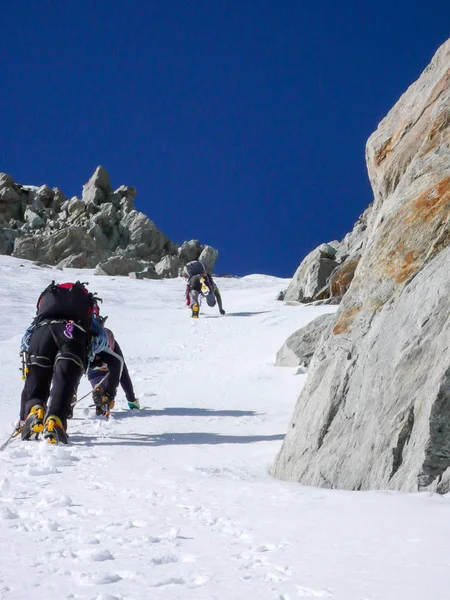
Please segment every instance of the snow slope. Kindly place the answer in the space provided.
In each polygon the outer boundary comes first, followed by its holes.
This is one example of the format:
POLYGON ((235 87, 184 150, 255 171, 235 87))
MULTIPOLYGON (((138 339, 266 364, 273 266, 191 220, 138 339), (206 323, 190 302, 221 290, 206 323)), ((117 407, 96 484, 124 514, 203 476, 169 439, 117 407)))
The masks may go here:
MULTIPOLYGON (((182 280, 136 281, 125 278, 94 277, 90 271, 44 269, 9 257, 0 257, 0 377, 2 393, 1 443, 9 436, 17 417, 21 387, 18 352, 21 335, 33 316, 38 293, 51 281, 83 280, 104 299, 103 312, 121 345, 143 410, 128 411, 123 393, 119 393, 117 407, 109 423, 94 415, 88 398, 79 404, 69 425, 70 447, 15 440, 0 455, 0 600, 44 599, 151 600, 292 600, 300 598, 332 598, 336 600, 427 600, 447 598, 450 561, 450 502, 447 496, 377 492, 354 493, 310 488, 275 480, 267 473, 279 449, 305 375, 297 374, 297 369, 274 367, 275 353, 291 332, 332 307, 289 307, 273 299, 288 281, 260 275, 218 281, 228 315, 220 317, 217 310, 205 307, 199 321, 191 320, 184 304, 182 280)), ((79 391, 80 397, 90 389, 84 378, 79 391)))

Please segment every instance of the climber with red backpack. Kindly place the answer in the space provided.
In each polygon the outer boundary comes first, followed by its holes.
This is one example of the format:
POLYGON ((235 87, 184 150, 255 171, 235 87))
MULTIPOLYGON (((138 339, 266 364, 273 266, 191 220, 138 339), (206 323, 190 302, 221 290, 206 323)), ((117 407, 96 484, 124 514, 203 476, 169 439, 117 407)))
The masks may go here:
POLYGON ((74 283, 51 284, 41 293, 36 306, 36 316, 23 337, 21 347, 23 359, 25 382, 21 398, 20 423, 21 436, 24 441, 42 433, 43 438, 52 443, 68 443, 67 426, 67 418, 71 412, 71 404, 76 394, 81 377, 87 367, 89 356, 101 351, 107 344, 107 337, 99 316, 98 298, 87 289, 83 283, 78 281, 74 283))
POLYGON ((190 307, 192 312, 191 316, 198 319, 202 297, 206 299, 208 306, 213 307, 217 304, 221 315, 226 315, 222 305, 222 299, 218 287, 202 262, 195 260, 187 263, 183 269, 182 273, 187 282, 185 294, 186 302, 186 306, 190 307))

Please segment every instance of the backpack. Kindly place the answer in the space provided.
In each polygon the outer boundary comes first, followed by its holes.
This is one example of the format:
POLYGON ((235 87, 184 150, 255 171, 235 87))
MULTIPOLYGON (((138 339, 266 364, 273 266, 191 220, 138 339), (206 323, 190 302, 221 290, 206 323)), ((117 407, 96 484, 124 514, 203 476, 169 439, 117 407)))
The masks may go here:
POLYGON ((89 327, 91 318, 94 314, 98 314, 98 309, 97 298, 91 293, 90 293, 82 282, 56 284, 53 280, 52 282, 41 294, 36 305, 38 322, 47 319, 57 319, 72 320, 89 327))
POLYGON ((205 266, 200 261, 196 260, 187 263, 184 268, 183 273, 185 277, 189 278, 195 275, 200 275, 207 272, 206 271, 205 266))

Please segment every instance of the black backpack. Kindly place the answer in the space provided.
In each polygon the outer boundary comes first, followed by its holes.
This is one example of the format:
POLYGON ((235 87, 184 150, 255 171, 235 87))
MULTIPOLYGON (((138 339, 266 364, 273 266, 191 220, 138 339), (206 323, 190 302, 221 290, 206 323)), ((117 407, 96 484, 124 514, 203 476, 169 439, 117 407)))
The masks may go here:
POLYGON ((204 264, 197 260, 195 260, 187 263, 184 268, 184 275, 189 278, 194 276, 195 275, 201 275, 207 272, 206 271, 204 264))
POLYGON ((53 281, 41 294, 37 303, 37 320, 39 322, 45 319, 59 319, 70 320, 88 326, 90 322, 92 315, 98 313, 98 309, 97 298, 91 293, 87 289, 84 284, 79 281, 72 283, 57 284, 53 281))

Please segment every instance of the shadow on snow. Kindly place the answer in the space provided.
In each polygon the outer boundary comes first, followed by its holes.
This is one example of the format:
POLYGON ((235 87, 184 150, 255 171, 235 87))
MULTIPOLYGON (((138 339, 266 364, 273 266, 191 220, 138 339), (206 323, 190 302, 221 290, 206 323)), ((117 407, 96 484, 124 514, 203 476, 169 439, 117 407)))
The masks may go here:
POLYGON ((268 313, 273 312, 271 311, 257 311, 253 312, 237 312, 227 313, 226 316, 245 317, 268 313))
POLYGON ((222 435, 213 433, 201 432, 192 432, 190 433, 176 433, 146 434, 132 433, 119 436, 110 436, 99 439, 97 436, 80 436, 76 434, 71 438, 76 443, 83 443, 86 445, 96 445, 96 442, 103 445, 145 446, 186 445, 206 445, 229 444, 247 444, 257 442, 276 441, 280 441, 284 439, 284 434, 245 436, 222 435))
POLYGON ((255 416, 263 414, 255 411, 235 410, 216 410, 204 408, 172 407, 167 407, 161 410, 157 409, 125 410, 122 412, 112 412, 111 416, 115 419, 119 419, 139 417, 158 416, 194 416, 217 417, 232 417, 255 416))

